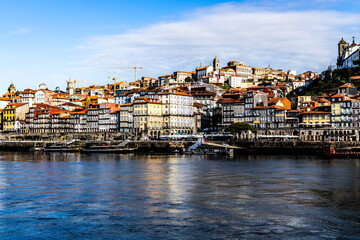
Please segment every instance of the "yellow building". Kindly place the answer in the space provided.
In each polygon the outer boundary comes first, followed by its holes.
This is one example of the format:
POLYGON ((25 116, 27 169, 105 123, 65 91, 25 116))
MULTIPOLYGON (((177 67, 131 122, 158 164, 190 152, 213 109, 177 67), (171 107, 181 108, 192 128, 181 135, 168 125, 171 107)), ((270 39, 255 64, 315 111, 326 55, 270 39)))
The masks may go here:
POLYGON ((3 131, 6 132, 12 131, 21 130, 21 123, 25 121, 25 115, 29 110, 29 104, 27 103, 12 103, 7 105, 5 109, 3 109, 2 119, 3 125, 3 131))
POLYGON ((345 98, 344 96, 339 94, 335 94, 335 95, 331 97, 331 113, 332 117, 331 121, 332 127, 340 127, 342 122, 343 100, 344 102, 345 98))
POLYGON ((91 96, 89 96, 87 97, 86 98, 82 100, 82 106, 88 108, 93 105, 95 105, 99 103, 98 99, 100 98, 96 96, 89 97, 91 96))
POLYGON ((331 112, 321 111, 304 111, 306 112, 302 112, 300 115, 302 118, 302 123, 303 127, 323 127, 330 126, 331 124, 331 120, 330 118, 331 112))
POLYGON ((303 103, 308 102, 309 102, 313 99, 312 98, 311 96, 298 96, 297 99, 297 109, 300 109, 302 107, 303 103))
POLYGON ((3 117, 2 118, 3 114, 3 109, 0 109, 0 129, 2 132, 3 128, 2 122, 3 123, 2 119, 3 117))
POLYGON ((9 104, 3 111, 3 121, 2 119, 3 125, 3 131, 5 132, 10 131, 14 131, 15 125, 15 107, 11 104, 9 104))
POLYGON ((137 99, 133 104, 133 109, 134 131, 135 135, 139 138, 158 138, 162 134, 161 130, 162 130, 163 119, 162 112, 162 104, 159 100, 143 97, 137 99))

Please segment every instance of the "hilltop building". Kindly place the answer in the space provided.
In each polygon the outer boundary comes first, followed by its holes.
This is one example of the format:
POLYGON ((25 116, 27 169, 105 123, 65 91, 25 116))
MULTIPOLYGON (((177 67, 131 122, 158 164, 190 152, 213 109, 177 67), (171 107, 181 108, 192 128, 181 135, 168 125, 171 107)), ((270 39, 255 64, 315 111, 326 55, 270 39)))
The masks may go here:
POLYGON ((8 93, 15 93, 16 91, 16 89, 13 83, 11 83, 8 89, 8 93))
POLYGON ((353 40, 352 44, 347 43, 342 37, 341 41, 338 44, 338 53, 337 68, 340 69, 347 68, 351 68, 356 66, 353 62, 354 60, 359 59, 360 55, 359 54, 360 45, 355 43, 355 37, 353 37, 353 40))

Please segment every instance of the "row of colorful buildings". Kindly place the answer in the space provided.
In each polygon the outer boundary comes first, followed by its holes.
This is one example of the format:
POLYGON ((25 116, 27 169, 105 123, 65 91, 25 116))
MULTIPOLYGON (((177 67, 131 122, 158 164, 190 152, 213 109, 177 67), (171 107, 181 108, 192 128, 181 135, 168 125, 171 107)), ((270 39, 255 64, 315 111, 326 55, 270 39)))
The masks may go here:
POLYGON ((200 131, 217 132, 224 131, 226 127, 235 122, 246 122, 258 129, 313 128, 331 127, 336 128, 345 128, 358 127, 360 118, 360 100, 358 96, 356 87, 350 83, 340 86, 337 94, 330 96, 326 95, 318 96, 300 96, 289 100, 285 96, 291 90, 290 83, 280 83, 270 86, 253 86, 245 88, 231 88, 228 92, 214 84, 189 84, 185 86, 150 88, 140 88, 128 85, 122 86, 114 97, 118 84, 103 86, 89 86, 88 89, 83 88, 81 94, 75 94, 78 89, 72 94, 62 92, 58 89, 54 91, 48 90, 46 84, 41 84, 37 90, 27 89, 17 92, 13 84, 9 87, 8 91, 0 100, 0 127, 2 132, 19 132, 35 134, 71 133, 117 132, 124 136, 139 138, 158 138, 163 135, 183 135, 194 134, 200 131))

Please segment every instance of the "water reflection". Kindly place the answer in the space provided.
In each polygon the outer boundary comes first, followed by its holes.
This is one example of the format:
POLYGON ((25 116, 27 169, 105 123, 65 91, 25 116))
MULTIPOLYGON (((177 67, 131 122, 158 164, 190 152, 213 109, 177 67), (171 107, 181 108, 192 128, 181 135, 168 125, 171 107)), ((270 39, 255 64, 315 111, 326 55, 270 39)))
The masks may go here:
POLYGON ((292 239, 315 238, 313 239, 360 237, 359 223, 360 189, 360 169, 358 160, 322 160, 315 157, 297 156, 240 156, 232 160, 214 157, 163 155, 141 155, 57 153, 16 153, 2 152, 0 162, 0 234, 4 238, 43 238, 178 239, 249 238, 254 239, 275 238, 292 239))

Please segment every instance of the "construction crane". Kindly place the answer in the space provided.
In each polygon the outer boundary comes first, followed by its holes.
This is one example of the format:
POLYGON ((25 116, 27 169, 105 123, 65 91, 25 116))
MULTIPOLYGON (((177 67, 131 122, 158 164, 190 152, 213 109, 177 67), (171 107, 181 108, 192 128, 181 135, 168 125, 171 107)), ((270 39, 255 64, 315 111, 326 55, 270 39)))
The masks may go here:
POLYGON ((135 79, 134 77, 136 83, 137 78, 136 80, 137 72, 136 74, 138 68, 139 69, 143 69, 143 67, 140 67, 135 66, 131 67, 119 67, 119 69, 133 69, 135 74, 135 79))
POLYGON ((113 94, 115 97, 116 93, 116 86, 115 83, 116 85, 116 80, 128 80, 126 79, 115 77, 108 77, 108 78, 113 80, 114 81, 113 90, 113 94))

